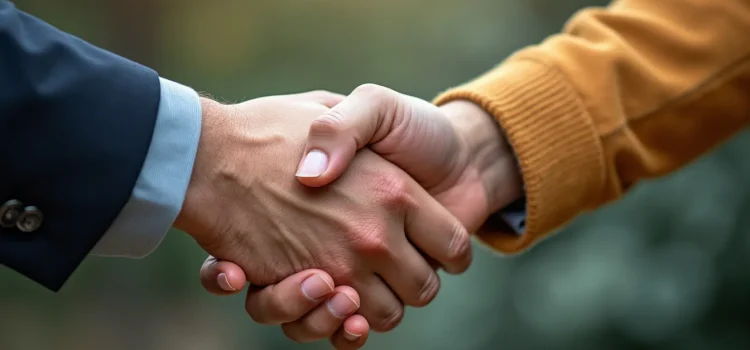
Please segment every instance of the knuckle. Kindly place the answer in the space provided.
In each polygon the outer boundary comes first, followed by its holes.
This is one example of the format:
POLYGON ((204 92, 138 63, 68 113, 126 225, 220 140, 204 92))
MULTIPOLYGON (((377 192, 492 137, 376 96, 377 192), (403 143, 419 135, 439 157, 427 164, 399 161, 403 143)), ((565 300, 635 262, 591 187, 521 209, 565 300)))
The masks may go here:
POLYGON ((381 256, 390 255, 391 249, 389 242, 387 228, 377 224, 365 224, 367 227, 360 229, 360 233, 355 236, 359 236, 354 243, 354 250, 362 255, 371 256, 381 256))
POLYGON ((404 177, 392 172, 384 172, 374 183, 373 187, 374 193, 373 197, 378 205, 393 209, 406 209, 414 205, 414 201, 410 193, 410 188, 409 184, 404 177))
POLYGON ((457 221, 453 226, 452 238, 448 248, 446 258, 447 262, 454 264, 458 270, 449 272, 463 272, 468 266, 471 260, 471 239, 469 234, 465 228, 457 221))
POLYGON ((440 288, 440 282, 439 278, 437 274, 433 272, 429 274, 427 278, 422 285, 416 297, 415 302, 412 306, 416 306, 418 307, 425 306, 431 302, 436 296, 440 288))
POLYGON ((395 328, 403 320, 404 314, 404 309, 402 305, 399 305, 388 311, 375 325, 377 331, 384 332, 389 331, 395 328))

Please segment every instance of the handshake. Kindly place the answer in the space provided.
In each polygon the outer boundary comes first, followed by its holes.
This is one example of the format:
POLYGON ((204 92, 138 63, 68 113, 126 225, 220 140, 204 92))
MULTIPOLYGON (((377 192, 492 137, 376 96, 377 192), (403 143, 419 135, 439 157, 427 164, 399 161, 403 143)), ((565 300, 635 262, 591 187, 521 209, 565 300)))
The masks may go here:
POLYGON ((385 332, 397 326, 404 314, 404 306, 426 306, 436 295, 441 285, 436 270, 442 268, 450 274, 466 271, 472 259, 469 232, 476 230, 489 216, 522 195, 522 185, 515 159, 495 120, 476 104, 458 99, 440 107, 374 84, 360 86, 347 97, 323 91, 261 98, 234 105, 224 105, 204 98, 201 102, 203 109, 202 127, 196 160, 184 203, 174 226, 192 236, 210 255, 200 272, 203 287, 216 295, 237 293, 250 283, 245 310, 256 322, 281 325, 287 337, 305 343, 328 337, 337 349, 357 349, 365 343, 369 329, 385 332))
POLYGON ((199 101, 195 91, 157 76, 156 72, 78 40, 21 11, 8 1, 0 1, 0 97, 0 140, 8 151, 0 180, 0 263, 56 291, 88 254, 139 255, 156 245, 170 224, 192 236, 210 255, 201 271, 202 285, 215 294, 233 294, 250 284, 245 309, 256 322, 281 325, 288 336, 301 343, 329 337, 337 349, 357 349, 366 342, 369 330, 388 331, 400 323, 406 306, 425 306, 441 288, 436 269, 461 274, 471 263, 470 231, 500 251, 519 252, 582 212, 616 200, 643 179, 662 176, 679 169, 747 127, 750 118, 748 40, 750 1, 670 1, 620 0, 608 8, 582 11, 569 21, 564 32, 515 53, 496 68, 439 98, 439 107, 376 85, 362 85, 346 97, 323 91, 263 98, 226 106, 206 98, 199 101), (479 228, 494 214, 523 195, 525 185, 529 223, 521 237, 479 228), (502 123, 522 162, 525 184, 521 182, 517 161, 494 117, 502 123), (174 135, 191 141, 178 143, 174 135))

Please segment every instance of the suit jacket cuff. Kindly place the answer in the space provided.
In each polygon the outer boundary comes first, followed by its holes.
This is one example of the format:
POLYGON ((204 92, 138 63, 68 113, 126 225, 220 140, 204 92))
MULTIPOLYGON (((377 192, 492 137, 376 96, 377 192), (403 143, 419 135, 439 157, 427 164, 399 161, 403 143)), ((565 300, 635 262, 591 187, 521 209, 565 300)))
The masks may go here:
POLYGON ((201 107, 199 98, 196 92, 190 88, 160 77, 161 91, 161 98, 156 122, 151 143, 142 169, 130 198, 114 222, 92 251, 93 255, 138 258, 146 256, 156 249, 168 232, 181 209, 190 179, 199 141, 201 126, 201 107))

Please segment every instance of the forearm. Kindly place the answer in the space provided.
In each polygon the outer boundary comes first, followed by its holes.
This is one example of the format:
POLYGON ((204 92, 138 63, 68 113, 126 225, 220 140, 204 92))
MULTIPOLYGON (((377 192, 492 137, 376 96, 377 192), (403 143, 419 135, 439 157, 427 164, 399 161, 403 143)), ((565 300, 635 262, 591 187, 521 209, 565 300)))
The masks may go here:
POLYGON ((491 113, 500 124, 517 156, 523 175, 527 199, 527 234, 519 237, 492 232, 482 236, 500 250, 512 252, 524 249, 586 209, 595 208, 619 197, 641 179, 663 175, 681 167, 740 130, 746 124, 750 107, 746 82, 750 76, 748 57, 750 50, 750 2, 738 0, 707 1, 695 0, 622 0, 607 8, 582 11, 569 22, 564 33, 552 37, 540 45, 520 51, 494 70, 466 85, 448 92, 437 99, 438 104, 461 99, 472 101, 491 113))

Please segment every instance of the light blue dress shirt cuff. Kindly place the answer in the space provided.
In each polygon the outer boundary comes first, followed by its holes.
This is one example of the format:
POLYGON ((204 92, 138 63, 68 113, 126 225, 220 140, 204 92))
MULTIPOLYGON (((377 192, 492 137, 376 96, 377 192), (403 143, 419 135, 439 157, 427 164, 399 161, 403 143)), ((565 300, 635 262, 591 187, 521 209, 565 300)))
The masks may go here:
POLYGON ((165 79, 160 78, 161 90, 161 98, 156 122, 151 143, 140 174, 130 198, 114 222, 92 251, 93 255, 139 258, 147 256, 159 245, 168 232, 181 209, 190 179, 199 141, 201 126, 201 106, 198 94, 190 88, 165 79))
POLYGON ((517 212, 505 212, 500 214, 503 219, 516 233, 520 235, 524 233, 525 229, 526 213, 525 211, 521 211, 517 212))

